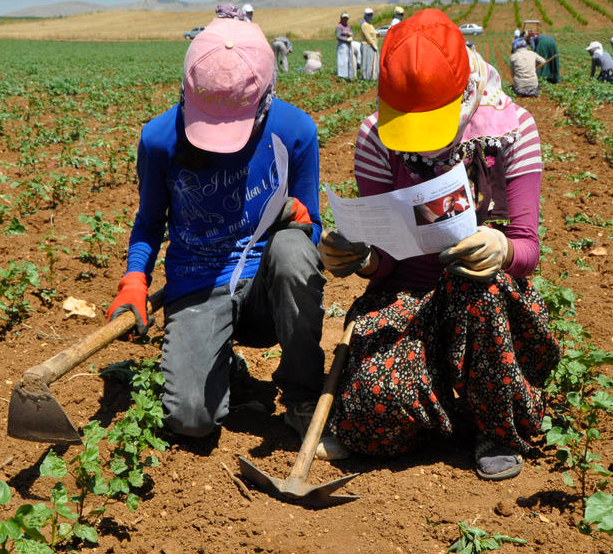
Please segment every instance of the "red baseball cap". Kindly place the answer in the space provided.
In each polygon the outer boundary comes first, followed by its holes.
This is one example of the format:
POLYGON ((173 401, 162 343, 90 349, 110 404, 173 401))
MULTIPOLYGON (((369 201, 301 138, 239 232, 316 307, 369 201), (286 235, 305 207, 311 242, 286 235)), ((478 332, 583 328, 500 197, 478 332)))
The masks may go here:
POLYGON ((462 97, 470 76, 470 64, 463 35, 457 26, 440 10, 429 8, 420 11, 389 29, 382 46, 378 91, 379 101, 378 129, 380 138, 385 146, 393 150, 409 152, 421 152, 441 149, 451 143, 458 130, 462 97))

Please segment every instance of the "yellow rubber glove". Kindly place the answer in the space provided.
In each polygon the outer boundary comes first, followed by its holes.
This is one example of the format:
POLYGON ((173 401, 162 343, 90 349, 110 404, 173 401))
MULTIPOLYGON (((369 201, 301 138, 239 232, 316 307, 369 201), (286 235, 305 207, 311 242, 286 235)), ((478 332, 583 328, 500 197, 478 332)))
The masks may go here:
POLYGON ((479 226, 476 233, 462 240, 439 254, 440 261, 447 266, 448 270, 457 275, 484 282, 492 281, 496 273, 502 268, 508 253, 508 243, 504 234, 500 231, 489 227, 479 226))
POLYGON ((352 242, 347 239, 335 229, 325 229, 322 233, 318 247, 323 264, 326 270, 330 271, 335 277, 345 277, 366 267, 370 260, 371 247, 363 242, 352 242))

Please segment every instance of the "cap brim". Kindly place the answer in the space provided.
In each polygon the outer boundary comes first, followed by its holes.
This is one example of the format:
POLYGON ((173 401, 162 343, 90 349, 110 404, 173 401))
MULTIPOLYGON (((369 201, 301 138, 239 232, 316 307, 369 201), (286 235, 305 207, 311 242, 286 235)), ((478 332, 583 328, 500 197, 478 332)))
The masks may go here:
POLYGON ((461 94, 457 99, 442 107, 431 111, 407 113, 394 109, 379 97, 378 124, 378 134, 384 145, 389 149, 407 152, 421 152, 437 150, 450 144, 458 132, 462 97, 461 94))
POLYGON ((216 118, 199 109, 186 94, 185 99, 184 119, 186 136, 189 142, 196 147, 206 151, 221 153, 233 153, 242 149, 247 143, 251 135, 258 106, 254 105, 252 109, 245 109, 243 113, 232 119, 216 118))

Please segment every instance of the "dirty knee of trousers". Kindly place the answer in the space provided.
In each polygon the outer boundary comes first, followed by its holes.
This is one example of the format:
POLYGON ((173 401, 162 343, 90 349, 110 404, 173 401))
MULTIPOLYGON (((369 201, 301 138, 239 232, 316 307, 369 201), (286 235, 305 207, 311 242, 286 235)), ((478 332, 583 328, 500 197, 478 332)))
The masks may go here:
POLYGON ((212 417, 207 410, 195 405, 188 400, 180 401, 174 398, 172 402, 164 402, 164 407, 166 414, 164 421, 165 427, 174 433, 194 437, 204 437, 212 433, 219 425, 215 420, 219 418, 212 417))
POLYGON ((305 276, 314 273, 320 273, 318 268, 319 264, 319 256, 316 247, 306 234, 302 230, 296 229, 285 229, 275 233, 275 235, 268 241, 264 255, 267 263, 270 267, 274 267, 275 274, 287 276, 298 275, 305 276))

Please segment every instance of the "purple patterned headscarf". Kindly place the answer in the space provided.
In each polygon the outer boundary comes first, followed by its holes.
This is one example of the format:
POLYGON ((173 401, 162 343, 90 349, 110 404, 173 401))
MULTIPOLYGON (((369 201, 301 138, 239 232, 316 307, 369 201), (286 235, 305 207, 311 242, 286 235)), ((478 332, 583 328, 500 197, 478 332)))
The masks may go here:
POLYGON ((247 20, 244 11, 240 8, 230 3, 224 3, 218 5, 215 11, 218 18, 227 18, 238 19, 243 21, 247 20))

